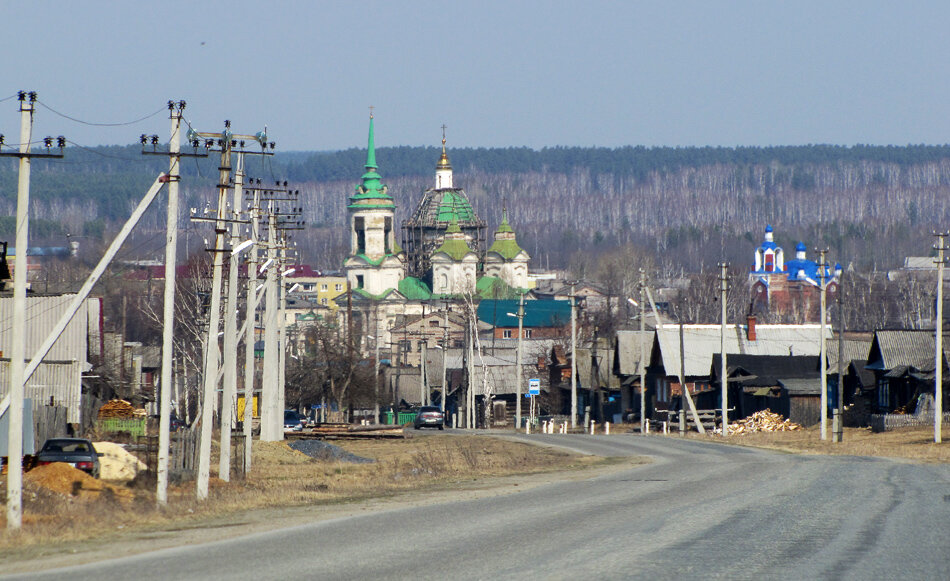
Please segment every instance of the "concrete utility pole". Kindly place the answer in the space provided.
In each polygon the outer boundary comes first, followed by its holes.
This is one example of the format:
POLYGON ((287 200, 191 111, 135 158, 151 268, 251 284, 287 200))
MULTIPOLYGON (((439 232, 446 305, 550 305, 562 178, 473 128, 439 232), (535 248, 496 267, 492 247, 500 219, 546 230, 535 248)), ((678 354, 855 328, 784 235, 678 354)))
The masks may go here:
POLYGON ((238 151, 235 172, 232 204, 227 298, 225 305, 223 366, 224 370, 222 387, 220 425, 220 445, 218 475, 220 479, 226 482, 230 481, 231 449, 231 434, 236 403, 237 385, 237 346, 239 339, 237 335, 238 289, 239 252, 234 251, 239 246, 241 215, 243 200, 244 160, 243 152, 238 151))
POLYGON ((640 391, 640 420, 641 424, 640 428, 641 434, 646 433, 646 400, 645 369, 647 365, 645 351, 645 346, 644 342, 645 334, 644 308, 645 302, 645 271, 641 268, 639 271, 640 278, 639 283, 639 325, 640 335, 639 339, 640 355, 639 371, 640 391))
MULTIPOLYGON (((287 293, 287 285, 286 278, 293 274, 294 268, 280 271, 279 292, 278 329, 278 367, 277 371, 278 381, 278 408, 281 419, 286 408, 285 389, 286 352, 287 348, 286 315, 287 293)), ((282 236, 280 247, 280 268, 283 269, 286 265, 286 240, 282 236)), ((284 439, 282 424, 279 433, 279 439, 284 439)))
POLYGON ((945 242, 946 233, 934 233, 938 241, 934 247, 938 253, 936 261, 937 269, 936 317, 935 342, 935 386, 934 409, 934 443, 942 443, 942 419, 943 415, 942 386, 943 349, 942 345, 943 295, 943 273, 945 262, 945 242))
POLYGON ((174 323, 176 284, 177 236, 179 216, 179 174, 181 127, 182 113, 186 102, 180 101, 176 104, 170 100, 169 105, 171 124, 169 146, 168 202, 167 206, 163 322, 162 362, 161 375, 159 441, 156 492, 156 501, 159 506, 167 505, 168 466, 169 462, 171 399, 174 381, 172 366, 174 355, 174 323))
POLYGON ((719 263, 720 271, 721 313, 720 348, 721 354, 721 383, 722 393, 721 397, 722 403, 722 433, 723 437, 729 436, 728 403, 728 391, 727 358, 725 336, 726 338, 727 312, 727 299, 728 281, 727 274, 728 264, 724 262, 719 263))
MULTIPOLYGON (((380 390, 379 390, 380 350, 380 345, 381 339, 379 333, 379 308, 378 301, 374 301, 374 337, 375 341, 374 372, 373 380, 374 386, 374 410, 373 423, 378 425, 380 415, 379 396, 380 390)), ((443 395, 444 393, 444 378, 443 380, 443 395)))
POLYGON ((447 361, 448 339, 448 303, 446 302, 444 306, 443 317, 442 372, 442 392, 440 402, 440 409, 444 414, 446 400, 448 392, 447 385, 447 361))
POLYGON ((843 440, 844 406, 844 360, 845 356, 844 341, 844 334, 845 330, 843 310, 843 290, 841 270, 837 268, 836 273, 838 277, 837 308, 838 330, 838 354, 837 377, 837 405, 835 409, 837 421, 833 427, 832 440, 835 443, 839 443, 843 440))
MULTIPOLYGON (((0 152, 0 156, 19 158, 18 189, 15 244, 13 314, 10 354, 8 426, 7 521, 7 529, 18 530, 22 527, 22 470, 23 442, 22 438, 25 376, 26 338, 26 290, 28 273, 27 256, 28 243, 30 184, 30 161, 32 157, 63 157, 62 151, 58 154, 33 154, 30 150, 36 93, 20 91, 18 95, 21 122, 19 152, 0 152)), ((61 151, 65 144, 65 138, 61 137, 57 141, 61 151)), ((47 137, 44 142, 48 150, 52 144, 52 138, 47 137)), ((4 141, 0 135, 0 147, 4 141)))
POLYGON ((821 395, 820 404, 821 408, 820 415, 820 440, 827 440, 827 409, 828 405, 827 396, 827 365, 826 342, 825 334, 826 330, 826 286, 827 272, 826 257, 827 249, 822 249, 819 253, 820 257, 819 264, 820 298, 820 363, 821 395))
POLYGON ((522 373, 522 352, 523 330, 523 321, 525 313, 524 308, 524 295, 522 291, 519 294, 519 305, 517 313, 518 323, 518 331, 516 369, 516 430, 521 428, 522 406, 522 384, 523 380, 522 373))
POLYGON ((429 394, 427 386, 427 338, 423 334, 423 341, 421 345, 420 354, 421 358, 420 363, 420 387, 421 405, 429 405, 429 394))
POLYGON ((219 173, 218 196, 213 254, 212 287, 210 297, 209 322, 203 382, 204 382, 196 491, 196 495, 199 500, 207 500, 210 475, 210 462, 213 421, 213 410, 216 397, 217 379, 219 367, 220 351, 218 344, 218 333, 221 311, 221 293, 223 270, 223 263, 226 227, 226 197, 230 185, 231 163, 231 143, 230 122, 226 121, 225 128, 218 141, 221 151, 219 173))
POLYGON ((253 190, 253 200, 250 211, 251 221, 251 245, 249 251, 247 275, 248 275, 246 298, 245 336, 244 398, 245 404, 243 418, 243 432, 245 440, 245 456, 244 463, 246 472, 250 470, 252 457, 252 433, 255 368, 255 352, 256 332, 258 243, 260 239, 259 225, 260 211, 260 189, 256 187, 253 190))
POLYGON ((576 428, 577 410, 577 394, 576 371, 576 344, 577 340, 576 333, 576 309, 575 284, 572 282, 570 295, 571 309, 571 429, 576 428))
POLYGON ((261 391, 261 417, 260 440, 265 441, 277 441, 282 439, 283 412, 279 408, 279 399, 277 391, 279 378, 277 370, 278 360, 278 297, 277 278, 279 266, 277 262, 277 217, 271 206, 268 218, 268 252, 265 288, 266 295, 264 325, 264 349, 263 372, 261 391))

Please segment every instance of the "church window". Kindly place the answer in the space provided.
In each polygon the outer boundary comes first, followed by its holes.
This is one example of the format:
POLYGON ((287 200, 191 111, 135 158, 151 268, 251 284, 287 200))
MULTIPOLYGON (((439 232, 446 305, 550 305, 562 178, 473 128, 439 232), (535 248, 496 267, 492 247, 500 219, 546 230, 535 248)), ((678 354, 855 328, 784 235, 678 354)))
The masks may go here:
POLYGON ((765 253, 765 266, 764 270, 767 272, 774 272, 774 255, 771 253, 765 253))
POLYGON ((356 287, 360 289, 364 288, 364 276, 362 275, 357 275, 356 278, 356 287))
POLYGON ((392 253, 392 246, 391 242, 392 234, 392 223, 393 219, 390 217, 385 217, 384 222, 384 240, 385 248, 384 253, 388 255, 392 253))
POLYGON ((356 254, 366 254, 366 242, 365 221, 363 217, 356 217, 354 220, 354 229, 355 229, 357 245, 356 250, 356 254))

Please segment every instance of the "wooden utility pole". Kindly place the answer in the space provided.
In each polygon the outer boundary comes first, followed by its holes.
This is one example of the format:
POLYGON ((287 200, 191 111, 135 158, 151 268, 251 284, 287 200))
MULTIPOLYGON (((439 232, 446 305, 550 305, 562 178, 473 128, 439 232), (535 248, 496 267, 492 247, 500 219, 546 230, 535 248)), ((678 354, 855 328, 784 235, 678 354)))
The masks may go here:
POLYGON ((943 415, 942 388, 943 349, 942 345, 943 295, 943 273, 945 261, 945 248, 944 244, 946 233, 935 233, 937 240, 935 247, 938 253, 936 261, 937 267, 936 319, 935 338, 935 386, 934 409, 934 443, 942 443, 942 419, 943 415))
POLYGON ((727 319, 727 300, 728 280, 727 275, 728 263, 722 262, 718 264, 720 268, 721 314, 720 344, 721 360, 721 384, 722 392, 721 396, 722 410, 722 433, 723 437, 729 436, 728 403, 728 387, 727 364, 726 341, 725 342, 727 319))

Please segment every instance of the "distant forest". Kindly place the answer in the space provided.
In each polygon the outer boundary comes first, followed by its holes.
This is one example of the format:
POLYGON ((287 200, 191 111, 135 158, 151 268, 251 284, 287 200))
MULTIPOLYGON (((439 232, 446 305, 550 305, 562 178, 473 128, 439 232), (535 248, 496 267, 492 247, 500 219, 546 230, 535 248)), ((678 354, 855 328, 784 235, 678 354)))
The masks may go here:
MULTIPOLYGON (((591 262, 587 257, 630 251, 666 268, 700 273, 724 259, 736 265, 749 264, 767 223, 775 226, 776 240, 790 256, 799 239, 811 248, 828 247, 830 259, 866 271, 897 267, 907 255, 928 255, 932 246, 931 231, 950 226, 950 145, 844 146, 814 145, 781 147, 593 148, 571 147, 449 149, 457 186, 464 188, 491 230, 500 222, 503 205, 523 247, 533 256, 533 267, 565 268, 591 262)), ((65 159, 32 163, 33 244, 65 244, 67 234, 97 241, 119 227, 159 171, 167 171, 167 157, 141 155, 141 147, 67 148, 65 159)), ((307 229, 297 235, 302 260, 322 269, 338 269, 345 253, 346 199, 360 179, 366 151, 355 148, 336 152, 291 152, 247 157, 247 173, 264 181, 286 180, 301 191, 307 229)), ((432 182, 440 150, 434 147, 378 147, 379 171, 397 203, 400 220, 406 217, 432 182)), ((214 153, 210 159, 183 159, 185 207, 201 208, 213 201, 218 159, 214 153)), ((15 212, 17 165, 12 158, 0 160, 0 237, 12 242, 15 212)), ((126 252, 145 259, 160 256, 164 212, 154 208, 126 252)), ((211 236, 208 225, 190 225, 187 230, 197 237, 190 250, 201 248, 201 236, 211 236)))

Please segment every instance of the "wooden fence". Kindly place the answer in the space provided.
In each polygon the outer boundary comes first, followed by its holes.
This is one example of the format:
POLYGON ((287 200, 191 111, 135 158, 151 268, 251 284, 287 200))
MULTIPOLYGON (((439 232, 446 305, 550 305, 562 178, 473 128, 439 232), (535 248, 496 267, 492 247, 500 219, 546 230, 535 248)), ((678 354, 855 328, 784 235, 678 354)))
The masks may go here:
MULTIPOLYGON (((873 432, 882 432, 898 428, 917 426, 934 425, 934 414, 932 411, 918 414, 873 414, 869 415, 868 422, 873 432)), ((943 413, 943 423, 950 424, 950 412, 943 413)))
MULTIPOLYGON (((199 430, 194 430, 181 430, 170 435, 169 464, 169 480, 180 482, 196 479, 198 452, 199 430)), ((158 466, 158 435, 153 435, 139 437, 136 448, 146 466, 146 473, 149 478, 156 478, 158 466)), ((245 438, 243 434, 232 434, 231 443, 231 475, 242 479, 246 475, 245 456, 245 438)))

